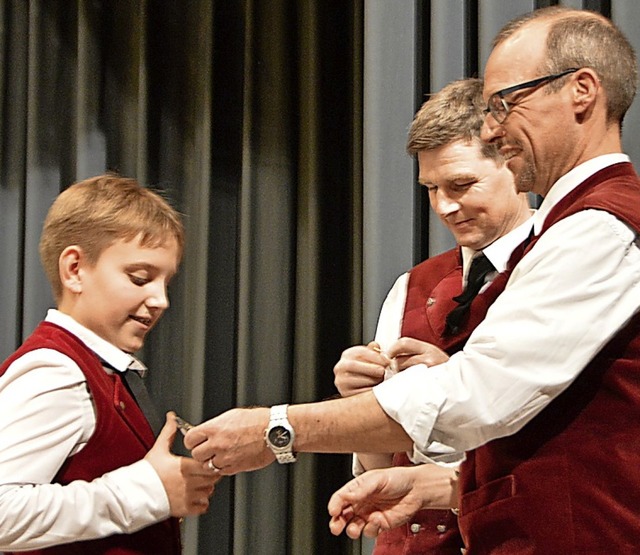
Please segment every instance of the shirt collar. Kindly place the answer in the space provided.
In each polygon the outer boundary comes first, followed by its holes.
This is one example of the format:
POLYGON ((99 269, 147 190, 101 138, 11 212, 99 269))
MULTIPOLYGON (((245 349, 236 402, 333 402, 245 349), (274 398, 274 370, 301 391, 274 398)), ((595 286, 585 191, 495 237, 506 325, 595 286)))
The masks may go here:
POLYGON ((75 319, 68 315, 55 309, 49 309, 46 316, 45 321, 55 324, 70 332, 79 339, 100 358, 102 359, 119 372, 124 372, 128 369, 133 369, 141 373, 147 370, 144 364, 133 356, 119 349, 76 321, 75 319))
MULTIPOLYGON (((524 222, 483 249, 482 251, 499 273, 504 271, 513 251, 519 245, 529 236, 533 224, 534 218, 535 210, 531 210, 531 217, 524 222)), ((468 272, 472 258, 479 252, 467 247, 461 246, 463 274, 465 281, 468 272)))
POLYGON ((630 162, 630 158, 626 154, 620 153, 614 153, 599 156, 589 160, 577 166, 561 177, 556 181, 547 194, 534 217, 534 233, 539 234, 546 218, 555 205, 563 198, 581 184, 592 175, 601 170, 611 165, 623 162, 630 162))

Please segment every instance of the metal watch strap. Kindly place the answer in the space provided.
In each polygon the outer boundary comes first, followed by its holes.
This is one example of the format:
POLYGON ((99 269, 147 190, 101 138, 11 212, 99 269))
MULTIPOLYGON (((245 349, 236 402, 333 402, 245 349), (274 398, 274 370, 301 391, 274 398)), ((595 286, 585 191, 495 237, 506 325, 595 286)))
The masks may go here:
MULTIPOLYGON (((294 435, 293 429, 288 420, 287 416, 288 404, 273 405, 270 410, 270 420, 267 432, 276 426, 283 426, 289 430, 293 439, 294 435)), ((293 441, 287 450, 283 451, 279 451, 267 442, 267 444, 274 453, 279 464, 284 464, 296 462, 297 458, 293 450, 293 441)))

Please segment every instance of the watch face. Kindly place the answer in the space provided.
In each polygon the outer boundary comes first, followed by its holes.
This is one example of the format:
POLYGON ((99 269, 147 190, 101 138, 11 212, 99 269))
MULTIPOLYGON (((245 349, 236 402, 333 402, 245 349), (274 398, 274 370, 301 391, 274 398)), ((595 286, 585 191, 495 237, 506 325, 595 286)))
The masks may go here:
POLYGON ((291 434, 289 430, 282 426, 275 426, 269 431, 268 436, 269 442, 274 446, 278 448, 282 448, 288 446, 291 440, 291 434))

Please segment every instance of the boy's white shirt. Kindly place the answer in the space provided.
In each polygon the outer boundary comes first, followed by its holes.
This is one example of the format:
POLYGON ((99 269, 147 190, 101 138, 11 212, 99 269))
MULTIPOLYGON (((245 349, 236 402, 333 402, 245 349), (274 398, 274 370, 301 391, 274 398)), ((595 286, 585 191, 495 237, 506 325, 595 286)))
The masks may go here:
MULTIPOLYGON (((0 552, 41 548, 58 544, 99 538, 118 533, 131 533, 170 516, 168 498, 159 476, 147 461, 141 460, 131 465, 114 470, 90 482, 77 481, 65 486, 50 483, 66 459, 84 447, 95 429, 95 409, 84 375, 76 363, 64 354, 52 349, 36 349, 15 360, 0 379, 0 552)), ((67 315, 51 308, 45 320, 56 324, 72 333, 103 359, 120 371, 124 371, 136 359, 102 339, 67 315)))

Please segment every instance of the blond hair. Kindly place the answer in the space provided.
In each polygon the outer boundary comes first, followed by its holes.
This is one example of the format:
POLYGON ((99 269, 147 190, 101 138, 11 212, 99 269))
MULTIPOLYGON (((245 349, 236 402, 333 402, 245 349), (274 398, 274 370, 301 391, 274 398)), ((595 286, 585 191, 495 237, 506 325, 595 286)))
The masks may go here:
POLYGON ((75 183, 59 194, 50 208, 45 220, 39 246, 41 260, 55 296, 59 300, 62 294, 62 286, 59 275, 59 258, 65 248, 72 245, 81 247, 90 264, 95 264, 103 251, 117 239, 128 241, 140 236, 141 245, 148 247, 163 246, 169 239, 175 239, 178 245, 178 257, 181 258, 184 246, 184 229, 179 215, 160 194, 142 186, 134 179, 111 174, 104 174, 75 183))
POLYGON ((406 150, 410 155, 414 155, 423 150, 431 150, 451 143, 458 140, 475 141, 482 145, 482 153, 485 157, 494 159, 498 162, 502 160, 495 146, 484 143, 480 140, 480 133, 484 120, 484 112, 485 104, 482 96, 483 82, 475 77, 451 82, 438 92, 430 96, 415 115, 409 131, 406 150))

